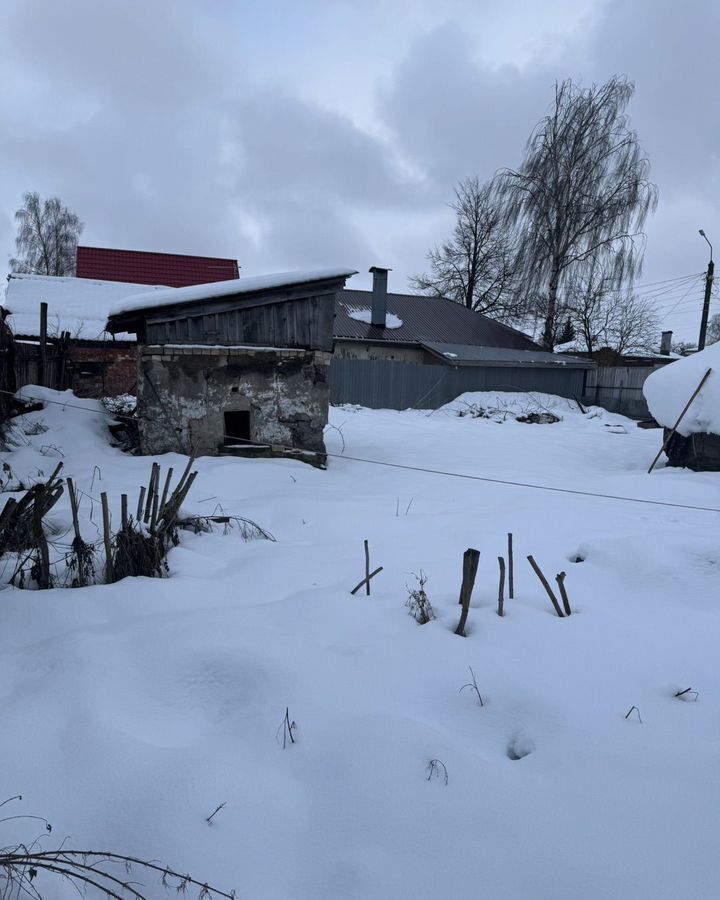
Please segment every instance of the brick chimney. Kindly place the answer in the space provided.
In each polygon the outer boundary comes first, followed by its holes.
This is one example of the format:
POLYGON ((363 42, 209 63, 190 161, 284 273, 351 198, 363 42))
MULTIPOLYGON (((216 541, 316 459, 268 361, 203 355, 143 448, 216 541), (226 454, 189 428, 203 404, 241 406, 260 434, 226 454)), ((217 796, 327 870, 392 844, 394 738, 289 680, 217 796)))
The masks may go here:
POLYGON ((389 269, 373 266, 369 270, 373 275, 372 307, 371 308, 371 324, 377 327, 386 328, 387 304, 387 280, 389 269))
POLYGON ((672 339, 673 331, 663 331, 661 335, 660 354, 665 355, 669 355, 671 352, 672 339))

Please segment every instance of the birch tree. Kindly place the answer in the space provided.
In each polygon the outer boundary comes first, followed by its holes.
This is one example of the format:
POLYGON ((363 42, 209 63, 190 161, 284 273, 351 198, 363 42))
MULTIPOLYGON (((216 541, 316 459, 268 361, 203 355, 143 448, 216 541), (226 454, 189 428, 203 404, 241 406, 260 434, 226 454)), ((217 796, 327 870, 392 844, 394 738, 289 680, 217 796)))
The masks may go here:
POLYGON ((23 198, 23 205, 15 214, 18 230, 15 242, 17 256, 10 259, 12 271, 17 272, 59 276, 74 275, 78 240, 84 225, 56 196, 43 201, 37 192, 27 192, 23 198))
POLYGON ((504 169, 498 180, 507 224, 517 230, 518 273, 526 295, 546 297, 542 343, 549 350, 553 349, 557 332, 557 316, 566 286, 599 260, 605 265, 610 289, 630 286, 641 269, 644 246, 643 224, 657 202, 657 188, 649 180, 650 166, 625 111, 635 89, 632 83, 616 76, 603 85, 582 89, 569 80, 556 85, 552 111, 537 124, 528 141, 524 160, 519 169, 504 169))

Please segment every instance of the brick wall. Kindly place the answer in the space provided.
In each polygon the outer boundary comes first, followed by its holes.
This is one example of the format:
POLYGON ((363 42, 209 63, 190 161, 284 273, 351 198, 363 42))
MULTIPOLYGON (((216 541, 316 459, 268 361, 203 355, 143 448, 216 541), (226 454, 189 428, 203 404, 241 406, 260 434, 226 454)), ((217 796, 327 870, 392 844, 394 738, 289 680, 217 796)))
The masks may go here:
POLYGON ((103 344, 92 342, 71 341, 68 350, 68 373, 70 385, 78 396, 87 397, 116 396, 125 393, 136 393, 137 373, 137 344, 128 342, 109 342, 103 344))

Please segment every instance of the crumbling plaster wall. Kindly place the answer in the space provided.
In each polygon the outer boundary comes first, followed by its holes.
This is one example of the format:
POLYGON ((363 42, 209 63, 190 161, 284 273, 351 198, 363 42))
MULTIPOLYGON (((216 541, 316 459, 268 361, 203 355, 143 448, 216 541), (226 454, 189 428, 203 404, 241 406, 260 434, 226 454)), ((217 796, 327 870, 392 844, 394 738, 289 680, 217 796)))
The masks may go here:
POLYGON ((138 408, 141 448, 144 453, 180 452, 212 456, 220 451, 224 441, 224 412, 250 409, 250 436, 252 441, 282 445, 324 453, 323 431, 328 419, 329 394, 327 377, 331 354, 312 350, 209 347, 143 346, 139 357, 138 408))

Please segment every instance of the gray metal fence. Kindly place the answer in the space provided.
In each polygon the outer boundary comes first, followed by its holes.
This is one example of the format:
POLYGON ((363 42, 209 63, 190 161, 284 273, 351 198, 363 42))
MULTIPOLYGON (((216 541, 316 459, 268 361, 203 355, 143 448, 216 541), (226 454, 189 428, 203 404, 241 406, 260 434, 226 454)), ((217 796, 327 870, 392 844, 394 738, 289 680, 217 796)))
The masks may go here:
POLYGON ((583 398, 586 403, 601 406, 611 411, 632 417, 643 418, 649 417, 650 413, 643 395, 643 385, 648 376, 659 367, 647 366, 626 367, 618 366, 616 367, 602 367, 589 371, 583 398))
POLYGON ((573 368, 547 368, 523 366, 483 366, 461 367, 409 364, 389 361, 344 359, 334 358, 330 366, 330 399, 333 404, 351 403, 373 408, 402 409, 412 408, 436 409, 466 391, 537 391, 578 398, 583 394, 584 376, 586 370, 573 368))

